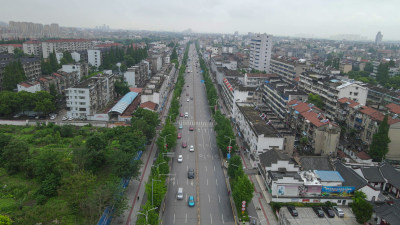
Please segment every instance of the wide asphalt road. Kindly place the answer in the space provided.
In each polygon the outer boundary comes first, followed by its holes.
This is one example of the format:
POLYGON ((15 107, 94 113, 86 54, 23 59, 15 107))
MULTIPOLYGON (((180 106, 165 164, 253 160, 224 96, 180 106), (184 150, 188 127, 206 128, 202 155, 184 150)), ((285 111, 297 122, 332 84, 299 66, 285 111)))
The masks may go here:
POLYGON ((183 224, 235 224, 224 175, 216 143, 215 133, 211 119, 210 111, 207 103, 205 85, 201 82, 202 78, 199 67, 196 67, 198 60, 198 56, 193 43, 189 50, 189 56, 187 72, 185 75, 185 84, 181 99, 182 106, 180 112, 184 114, 188 112, 188 118, 180 117, 177 123, 177 127, 182 123, 182 128, 177 131, 182 134, 182 139, 178 139, 178 144, 175 150, 175 157, 172 158, 172 167, 170 179, 166 199, 165 210, 162 217, 162 225, 183 224), (184 197, 183 200, 177 200, 176 195, 179 187, 183 188, 184 197), (188 179, 188 171, 189 167, 195 169, 195 179, 188 179), (188 201, 189 196, 194 196, 195 202, 195 207, 188 207, 188 201), (183 155, 183 162, 178 162, 177 158, 179 154, 183 155), (188 148, 182 148, 182 142, 187 142, 188 148), (189 152, 190 145, 194 146, 195 152, 189 152), (188 130, 193 127, 193 131, 188 130))

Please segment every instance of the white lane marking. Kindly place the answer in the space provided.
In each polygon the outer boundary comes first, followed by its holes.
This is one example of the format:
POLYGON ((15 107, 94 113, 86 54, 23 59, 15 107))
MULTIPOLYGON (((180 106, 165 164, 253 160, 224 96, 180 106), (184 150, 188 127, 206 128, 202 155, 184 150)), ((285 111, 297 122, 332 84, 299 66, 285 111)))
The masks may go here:
POLYGON ((193 186, 193 179, 191 182, 191 186, 193 186))
POLYGON ((175 214, 174 212, 173 223, 174 225, 175 223, 175 214))
POLYGON ((188 183, 189 179, 187 177, 187 186, 189 182, 188 183))
POLYGON ((218 187, 218 179, 216 179, 216 184, 218 187))
POLYGON ((221 203, 220 199, 220 195, 218 194, 219 203, 221 203))
POLYGON ((176 180, 176 184, 178 187, 178 180, 176 180))
POLYGON ((215 166, 214 164, 214 171, 216 171, 215 166))
POLYGON ((206 185, 208 185, 208 177, 207 180, 206 185))
POLYGON ((214 160, 213 154, 212 156, 212 160, 214 160))
POLYGON ((212 220, 212 214, 210 212, 211 225, 213 223, 212 220))
POLYGON ((205 170, 207 173, 207 166, 205 166, 205 170))
POLYGON ((187 214, 186 212, 185 223, 187 223, 187 214))
POLYGON ((187 203, 188 196, 187 198, 187 194, 185 194, 185 200, 187 203))
POLYGON ((224 219, 223 214, 221 214, 222 216, 222 222, 224 225, 224 219))
POLYGON ((209 201, 210 203, 210 195, 208 195, 209 201))

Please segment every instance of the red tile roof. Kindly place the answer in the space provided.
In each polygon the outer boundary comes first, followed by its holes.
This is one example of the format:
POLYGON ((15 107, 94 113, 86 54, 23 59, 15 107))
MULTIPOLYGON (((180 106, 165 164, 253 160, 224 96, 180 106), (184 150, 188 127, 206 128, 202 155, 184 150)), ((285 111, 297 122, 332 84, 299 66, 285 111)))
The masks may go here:
MULTIPOLYGON (((385 116, 384 114, 376 110, 366 106, 363 106, 361 111, 360 112, 367 115, 371 118, 371 120, 379 121, 383 121, 383 120, 385 116)), ((400 122, 400 120, 398 119, 393 119, 390 115, 388 118, 388 124, 391 125, 400 122)))
POLYGON ((297 101, 297 105, 293 107, 294 109, 300 113, 310 110, 311 108, 308 103, 303 102, 299 101, 298 103, 297 101))
POLYGON ((55 43, 70 42, 90 42, 90 40, 84 39, 58 39, 56 40, 48 40, 44 42, 48 42, 55 43))
POLYGON ((368 160, 372 158, 368 155, 368 154, 363 151, 356 153, 356 156, 361 159, 364 160, 368 160))
POLYGON ((95 46, 95 47, 102 48, 106 48, 118 46, 122 46, 122 44, 118 43, 108 43, 104 44, 100 44, 95 46))
POLYGON ((22 45, 20 44, 0 44, 0 46, 11 46, 19 48, 22 48, 22 45))
POLYGON ((31 87, 33 85, 31 85, 27 83, 21 82, 23 83, 19 83, 19 85, 20 85, 27 88, 31 87))
POLYGON ((326 120, 326 122, 322 122, 320 121, 324 119, 320 114, 320 118, 318 118, 318 113, 311 111, 309 111, 301 113, 302 116, 309 121, 314 125, 317 127, 319 127, 326 124, 329 124, 329 120, 326 120))
POLYGON ((389 103, 391 104, 387 104, 386 107, 389 111, 396 114, 400 114, 400 105, 398 105, 394 103, 389 103))
POLYGON ((142 90, 144 89, 140 88, 129 88, 131 92, 142 93, 142 90))
POLYGON ((293 80, 297 82, 301 81, 300 80, 300 77, 295 77, 293 80))
POLYGON ((337 153, 340 158, 348 158, 346 154, 342 151, 341 150, 337 150, 337 153))
POLYGON ((32 41, 27 41, 23 43, 25 44, 39 44, 42 42, 35 40, 30 40, 32 41))
POLYGON ((287 103, 288 105, 292 105, 296 103, 297 103, 298 100, 294 99, 295 100, 292 100, 287 103))
POLYGON ((153 110, 155 110, 157 105, 156 103, 149 101, 143 103, 139 106, 142 108, 147 108, 153 110))
POLYGON ((338 102, 342 103, 346 103, 350 106, 349 107, 355 108, 353 107, 357 106, 361 104, 357 102, 348 98, 344 97, 345 98, 338 99, 338 102))
POLYGON ((54 76, 61 77, 63 76, 57 73, 54 73, 52 75, 54 76))

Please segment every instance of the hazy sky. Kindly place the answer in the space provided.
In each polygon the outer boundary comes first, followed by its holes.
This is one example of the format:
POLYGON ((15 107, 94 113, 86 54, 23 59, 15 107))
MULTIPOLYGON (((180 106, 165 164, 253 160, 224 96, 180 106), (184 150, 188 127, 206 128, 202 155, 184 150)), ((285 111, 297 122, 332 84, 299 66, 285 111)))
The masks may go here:
POLYGON ((293 36, 299 34, 313 35, 319 37, 326 37, 337 34, 359 34, 373 40, 378 30, 382 32, 384 40, 400 40, 400 0, 394 0, 106 0, 70 0, 66 1, 52 0, 0 0, 0 21, 23 21, 47 24, 52 23, 57 23, 61 26, 86 27, 92 28, 104 24, 108 25, 112 28, 173 31, 180 31, 190 28, 196 32, 231 33, 238 31, 243 34, 249 32, 264 32, 276 35, 284 35, 293 36))

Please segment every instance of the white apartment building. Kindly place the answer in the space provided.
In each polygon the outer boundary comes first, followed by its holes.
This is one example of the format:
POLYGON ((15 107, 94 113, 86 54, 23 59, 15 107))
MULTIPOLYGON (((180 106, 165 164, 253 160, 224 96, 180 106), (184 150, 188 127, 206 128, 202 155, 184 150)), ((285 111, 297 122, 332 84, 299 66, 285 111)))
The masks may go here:
POLYGON ((93 44, 92 41, 84 39, 60 39, 56 40, 48 40, 44 42, 42 42, 42 46, 43 58, 48 58, 50 54, 50 53, 55 52, 76 51, 85 50, 93 48, 93 44))
POLYGON ((298 77, 300 76, 303 71, 304 73, 307 67, 304 61, 298 60, 300 61, 293 61, 285 60, 285 59, 281 57, 282 58, 275 58, 271 59, 270 68, 270 73, 276 74, 280 76, 286 81, 292 83, 294 83, 294 78, 298 77))
POLYGON ((135 68, 128 68, 128 69, 124 74, 124 78, 127 83, 128 83, 129 87, 136 87, 135 80, 136 79, 135 76, 135 68))
POLYGON ((100 50, 88 50, 88 64, 92 66, 94 66, 98 68, 101 64, 101 54, 102 54, 100 50))
POLYGON ((250 60, 249 62, 250 68, 261 71, 266 71, 268 74, 270 71, 270 66, 272 47, 272 35, 270 35, 265 33, 263 34, 258 34, 253 37, 250 42, 251 47, 250 48, 250 60))
POLYGON ((331 120, 335 118, 335 112, 336 108, 337 100, 345 97, 355 101, 363 105, 367 104, 366 103, 368 92, 368 88, 361 85, 363 83, 356 81, 352 80, 348 80, 337 78, 330 78, 326 76, 320 75, 308 75, 307 73, 303 73, 300 77, 299 87, 306 92, 309 93, 315 94, 320 96, 325 106, 326 116, 331 120))
POLYGON ((69 73, 73 72, 77 72, 78 78, 79 81, 84 75, 82 70, 84 69, 80 66, 82 65, 76 64, 71 64, 69 65, 62 65, 61 71, 63 71, 69 73))
POLYGON ((31 55, 40 56, 42 51, 42 46, 40 41, 26 41, 28 42, 24 42, 22 46, 23 46, 23 52, 26 54, 31 55))
POLYGON ((94 77, 90 78, 79 84, 71 88, 69 88, 65 91, 66 95, 67 116, 74 118, 87 118, 87 116, 93 115, 107 105, 110 101, 114 99, 115 95, 114 89, 114 85, 116 78, 114 75, 109 75, 101 74, 94 77))

